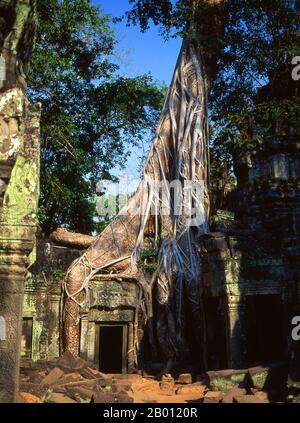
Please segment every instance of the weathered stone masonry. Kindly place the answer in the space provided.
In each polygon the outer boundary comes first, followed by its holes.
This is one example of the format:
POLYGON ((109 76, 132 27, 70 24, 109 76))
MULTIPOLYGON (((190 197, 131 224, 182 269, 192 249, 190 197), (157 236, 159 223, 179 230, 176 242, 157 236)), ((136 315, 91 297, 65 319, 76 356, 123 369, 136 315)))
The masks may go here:
MULTIPOLYGON (((77 250, 55 245, 48 240, 39 240, 38 245, 36 263, 31 268, 26 280, 23 310, 23 318, 22 355, 24 359, 39 360, 51 359, 59 356, 61 352, 61 330, 62 282, 67 268, 82 252, 77 250), (26 332, 26 322, 30 323, 26 332)), ((113 328, 117 326, 123 331, 122 350, 122 361, 120 371, 124 372, 131 372, 134 368, 135 340, 137 335, 141 338, 141 329, 136 325, 137 319, 137 308, 140 293, 136 282, 129 278, 125 280, 116 277, 104 276, 94 276, 89 288, 89 306, 82 309, 80 325, 81 329, 80 356, 99 366, 99 349, 101 328, 113 328)))
POLYGON ((61 288, 62 280, 65 274, 65 270, 72 261, 80 255, 79 251, 53 245, 47 240, 39 240, 37 247, 37 258, 35 264, 31 267, 26 279, 23 309, 23 324, 22 347, 21 354, 23 358, 30 359, 34 361, 40 360, 51 359, 60 355, 60 326, 61 296, 62 292, 61 288), (30 324, 29 329, 26 334, 26 322, 30 324))
MULTIPOLYGON (((256 149, 249 151, 245 148, 237 154, 235 168, 238 184, 235 196, 235 212, 236 222, 231 222, 224 231, 224 225, 215 225, 216 229, 222 231, 209 234, 203 238, 203 288, 204 304, 211 302, 220 315, 219 327, 207 328, 216 334, 212 342, 217 345, 215 338, 226 339, 226 349, 218 352, 219 356, 223 354, 228 367, 240 368, 265 361, 283 360, 293 357, 292 370, 294 377, 300 377, 299 368, 300 358, 296 343, 291 341, 291 318, 300 313, 300 281, 299 276, 300 232, 300 161, 299 130, 295 128, 285 128, 277 126, 277 130, 266 138, 256 149)), ((215 361, 212 366, 220 364, 215 361)))

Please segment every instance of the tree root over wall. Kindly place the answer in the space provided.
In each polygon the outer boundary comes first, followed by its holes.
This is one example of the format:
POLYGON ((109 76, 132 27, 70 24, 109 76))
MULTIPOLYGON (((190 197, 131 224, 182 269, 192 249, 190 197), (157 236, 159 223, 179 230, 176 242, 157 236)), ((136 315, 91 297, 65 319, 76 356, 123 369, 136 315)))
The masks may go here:
POLYGON ((93 276, 109 269, 120 277, 133 276, 141 288, 142 295, 140 303, 147 321, 152 323, 149 332, 149 342, 165 361, 165 371, 170 370, 180 359, 196 352, 199 362, 205 365, 201 347, 205 335, 200 313, 201 309, 200 280, 201 282, 200 236, 208 230, 207 217, 209 209, 208 187, 207 106, 208 84, 201 50, 190 42, 184 41, 154 140, 145 165, 141 182, 135 193, 116 218, 78 260, 75 260, 68 270, 64 285, 65 299, 63 313, 63 347, 76 355, 79 353, 79 325, 81 308, 89 305, 89 285, 93 276), (158 251, 157 268, 151 280, 147 282, 138 263, 145 239, 145 231, 150 215, 153 222, 155 247, 158 251), (173 181, 181 181, 187 191, 189 181, 196 186, 203 186, 203 196, 198 189, 191 189, 189 197, 179 192, 179 202, 174 203, 174 195, 168 191, 167 185, 173 181), (197 221, 193 223, 195 209, 198 215, 197 221), (158 184, 163 189, 157 189, 158 184))

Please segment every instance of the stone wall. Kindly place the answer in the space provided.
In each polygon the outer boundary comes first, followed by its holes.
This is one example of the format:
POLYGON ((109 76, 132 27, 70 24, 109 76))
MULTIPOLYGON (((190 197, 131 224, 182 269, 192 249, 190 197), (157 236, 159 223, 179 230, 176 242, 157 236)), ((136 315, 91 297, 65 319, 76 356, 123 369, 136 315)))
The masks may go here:
MULTIPOLYGON (((264 239, 257 239, 247 236, 218 233, 211 233, 204 237, 202 250, 203 262, 203 303, 208 302, 211 297, 222 299, 223 317, 223 324, 226 330, 227 344, 226 354, 227 362, 227 367, 239 368, 259 363, 251 363, 247 357, 248 350, 251 346, 247 340, 248 320, 254 317, 247 315, 247 299, 262 295, 266 298, 278 298, 282 307, 283 331, 279 336, 285 336, 286 351, 282 351, 283 358, 287 358, 287 354, 290 347, 290 325, 291 319, 300 303, 299 291, 297 290, 298 284, 293 278, 293 271, 287 264, 280 251, 273 247, 264 239)), ((269 308, 266 302, 265 313, 265 319, 269 318, 268 314, 278 312, 269 308)), ((221 328, 214 328, 216 337, 220 335, 221 328)), ((207 355, 211 355, 211 351, 207 351, 207 355)))
MULTIPOLYGON (((299 130, 292 130, 270 134, 255 150, 238 150, 235 162, 235 170, 238 185, 235 195, 235 222, 220 220, 221 212, 214 221, 212 226, 222 231, 208 234, 202 239, 203 274, 202 289, 204 305, 219 297, 222 311, 221 325, 225 328, 226 340, 226 355, 227 367, 239 368, 255 364, 251 360, 267 359, 266 351, 270 348, 281 350, 280 357, 286 360, 293 355, 295 347, 291 338, 291 318, 300 314, 299 277, 300 242, 299 233, 300 199, 300 163, 299 130), (257 345, 250 345, 268 323, 269 329, 265 328, 265 340, 257 340, 257 345), (259 343, 264 344, 265 351, 253 351, 260 348, 259 343), (277 324, 277 332, 273 328, 277 324)), ((215 337, 219 336, 218 328, 215 328, 215 337)), ((207 351, 207 356, 211 356, 211 351, 207 351)))
MULTIPOLYGON (((30 359, 34 361, 41 360, 48 360, 59 356, 61 352, 60 343, 61 339, 60 334, 62 324, 61 317, 62 295, 62 284, 66 271, 71 263, 83 253, 81 251, 55 245, 48 240, 39 240, 38 245, 36 263, 31 267, 26 282, 23 309, 23 318, 32 320, 32 333, 31 348, 30 359)), ((110 278, 108 274, 104 276, 95 276, 90 284, 88 292, 89 297, 86 307, 82 308, 80 321, 81 333, 80 355, 89 361, 99 365, 99 331, 100 325, 121 325, 125 328, 124 341, 123 372, 131 372, 135 367, 136 358, 135 353, 135 340, 138 335, 140 339, 142 334, 137 325, 137 307, 140 295, 137 283, 131 279, 120 280, 116 277, 110 278)))
POLYGON ((235 208, 236 218, 253 231, 262 231, 278 233, 281 239, 288 237, 298 237, 300 232, 300 188, 299 184, 300 172, 300 146, 299 142, 300 128, 291 128, 286 133, 276 132, 269 135, 253 150, 247 150, 246 146, 236 152, 235 167, 238 186, 235 197, 235 208))
POLYGON ((37 259, 34 265, 31 267, 26 279, 25 292, 23 306, 23 318, 32 319, 32 341, 30 357, 33 361, 51 359, 59 356, 60 352, 60 331, 61 295, 62 293, 61 286, 66 270, 73 260, 80 256, 80 251, 57 246, 53 245, 49 240, 39 240, 37 251, 37 259))

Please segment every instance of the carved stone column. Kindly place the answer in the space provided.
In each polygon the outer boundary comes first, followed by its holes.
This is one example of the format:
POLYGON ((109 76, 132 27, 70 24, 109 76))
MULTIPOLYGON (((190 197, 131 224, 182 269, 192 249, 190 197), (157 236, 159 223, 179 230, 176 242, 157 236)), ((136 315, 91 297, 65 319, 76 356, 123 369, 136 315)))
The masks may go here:
POLYGON ((0 0, 0 51, 5 64, 5 79, 0 82, 0 313, 2 324, 6 328, 2 332, 0 344, 0 402, 12 402, 16 401, 18 390, 18 382, 23 294, 26 270, 34 259, 34 254, 36 227, 36 214, 38 197, 39 153, 39 107, 31 106, 27 99, 25 78, 30 56, 34 31, 34 10, 35 2, 31 0, 0 0))
POLYGON ((228 307, 229 329, 229 357, 230 367, 236 369, 242 368, 244 365, 244 330, 243 326, 244 324, 244 314, 245 310, 244 308, 244 304, 237 301, 233 302, 229 300, 228 307))

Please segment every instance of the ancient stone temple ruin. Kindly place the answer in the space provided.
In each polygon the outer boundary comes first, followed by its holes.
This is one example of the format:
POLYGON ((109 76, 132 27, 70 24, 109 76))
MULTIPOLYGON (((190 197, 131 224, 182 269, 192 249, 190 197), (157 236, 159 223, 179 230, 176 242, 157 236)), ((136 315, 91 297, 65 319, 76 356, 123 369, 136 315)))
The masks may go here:
MULTIPOLYGON (((200 285, 203 301, 202 317, 205 323, 203 342, 207 369, 241 368, 280 361, 284 361, 294 355, 294 366, 297 362, 291 336, 291 318, 300 313, 300 292, 298 264, 299 260, 300 196, 298 180, 300 162, 299 147, 296 132, 279 130, 266 137, 256 150, 239 152, 236 161, 237 188, 234 194, 236 207, 234 212, 218 212, 214 219, 211 232, 203 236, 201 254, 203 266, 203 277, 200 285)), ((142 342, 145 323, 138 309, 140 294, 136 280, 107 275, 95 275, 89 287, 89 308, 82 309, 80 320, 80 355, 98 366, 104 372, 130 372, 134 370, 137 362, 136 352, 143 354, 143 350, 135 345, 135 338, 142 342)), ((66 269, 73 260, 83 253, 78 250, 73 250, 44 241, 40 241, 38 262, 32 269, 27 282, 24 306, 23 335, 23 355, 34 360, 52 358, 59 355, 60 349, 61 309, 61 285, 66 269)), ((160 369, 159 363, 151 363, 154 372, 160 369)))
MULTIPOLYGON (((137 284, 132 279, 121 280, 116 277, 110 278, 108 274, 106 278, 95 276, 90 287, 90 307, 81 311, 81 332, 80 355, 100 367, 103 372, 127 373, 133 371, 135 359, 134 333, 138 329, 135 323, 137 319, 137 307, 139 300, 139 292, 137 284)), ((55 245, 50 242, 40 241, 38 247, 38 260, 32 268, 27 280, 25 292, 23 319, 22 354, 24 358, 36 360, 51 359, 60 355, 61 311, 62 292, 61 285, 66 269, 76 257, 80 257, 81 251, 55 245)))
MULTIPOLYGON (((263 142, 254 150, 242 149, 236 158, 235 171, 237 178, 237 189, 235 193, 235 220, 216 223, 215 228, 218 232, 211 233, 204 237, 202 250, 204 265, 203 288, 204 304, 209 310, 207 316, 208 360, 214 360, 210 351, 219 351, 223 348, 224 363, 231 367, 241 367, 281 360, 285 360, 291 355, 293 348, 291 337, 291 319, 300 312, 299 259, 299 230, 300 194, 298 181, 300 161, 299 134, 295 130, 281 127, 265 138, 263 142)), ((211 362, 210 367, 215 365, 211 362)))

